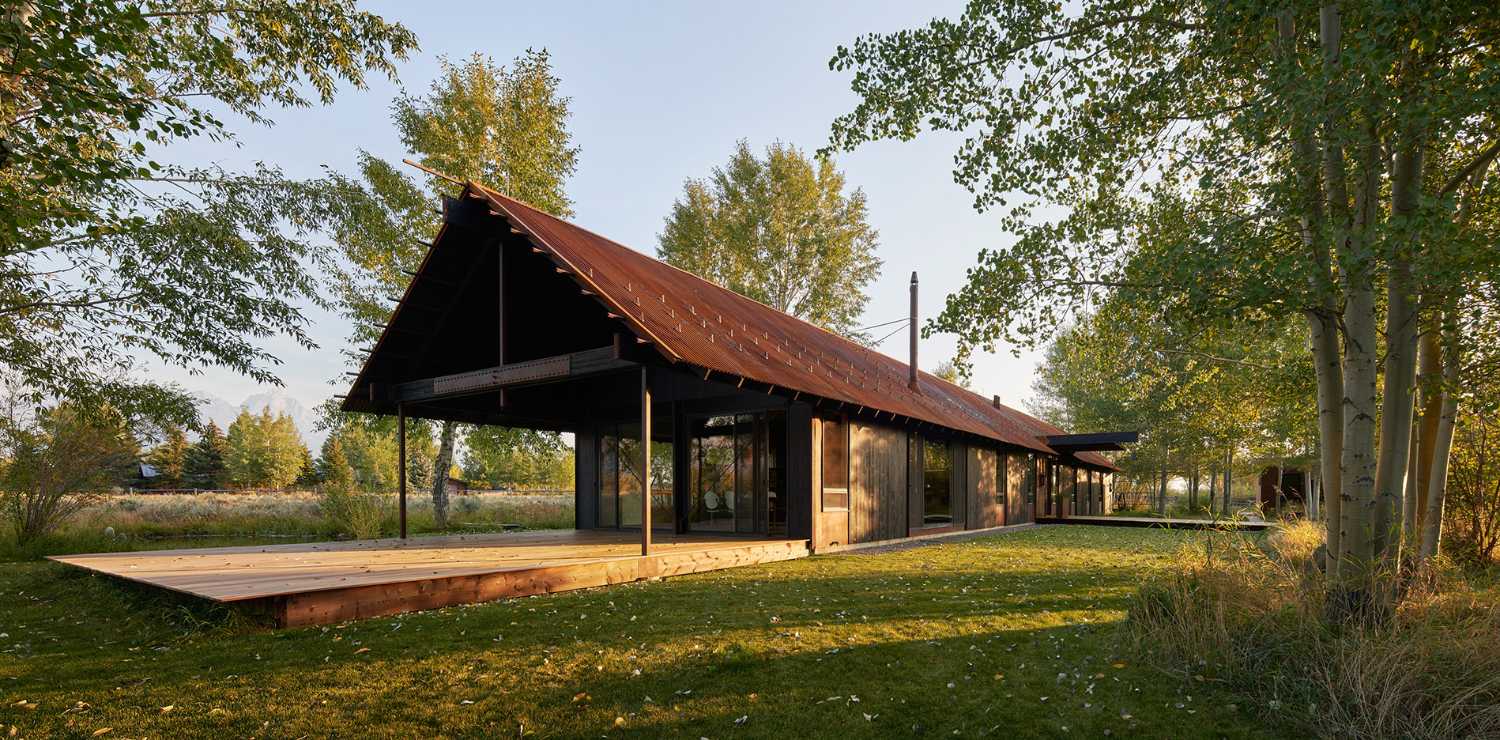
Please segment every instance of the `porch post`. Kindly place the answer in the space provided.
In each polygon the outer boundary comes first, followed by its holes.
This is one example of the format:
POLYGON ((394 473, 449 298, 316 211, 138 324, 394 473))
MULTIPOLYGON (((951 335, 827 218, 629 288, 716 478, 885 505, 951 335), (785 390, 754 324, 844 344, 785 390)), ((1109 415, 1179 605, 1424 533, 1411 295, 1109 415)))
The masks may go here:
POLYGON ((400 538, 407 539, 407 462, 406 458, 407 448, 407 429, 405 409, 403 403, 397 403, 398 427, 398 458, 399 526, 400 538))
POLYGON ((651 391, 649 381, 649 368, 642 366, 641 372, 640 468, 641 472, 642 497, 641 524, 642 528, 641 551, 642 556, 650 555, 651 544, 651 478, 651 391))

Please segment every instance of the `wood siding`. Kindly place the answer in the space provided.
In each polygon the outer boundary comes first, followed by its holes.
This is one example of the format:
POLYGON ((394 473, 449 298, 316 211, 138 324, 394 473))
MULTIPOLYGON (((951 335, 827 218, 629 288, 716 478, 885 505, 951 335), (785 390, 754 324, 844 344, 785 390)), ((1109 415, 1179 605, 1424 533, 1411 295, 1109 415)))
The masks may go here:
POLYGON ((1005 454, 1005 470, 1007 490, 1007 509, 1006 524, 1015 524, 1031 521, 1030 508, 1027 502, 1028 496, 1028 485, 1027 466, 1034 466, 1029 456, 1018 453, 1005 454))
POLYGON ((999 460, 1004 458, 994 450, 970 446, 966 457, 967 479, 966 494, 969 502, 967 528, 977 529, 1001 526, 1007 522, 1000 487, 999 460))
POLYGON ((888 427, 855 422, 851 426, 850 456, 851 460, 850 482, 849 541, 855 543, 899 538, 907 536, 907 490, 908 486, 907 463, 909 454, 906 432, 888 427))

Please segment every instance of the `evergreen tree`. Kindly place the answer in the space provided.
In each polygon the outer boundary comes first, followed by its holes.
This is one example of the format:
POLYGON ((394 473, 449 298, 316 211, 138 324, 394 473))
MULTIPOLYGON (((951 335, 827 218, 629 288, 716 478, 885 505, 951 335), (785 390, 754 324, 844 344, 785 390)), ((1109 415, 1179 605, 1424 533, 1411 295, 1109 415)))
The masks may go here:
POLYGON ((295 485, 301 488, 311 488, 317 486, 321 481, 319 474, 319 469, 312 457, 309 449, 303 444, 302 449, 302 463, 295 485))
POLYGON ((227 448, 227 439, 215 423, 210 421, 204 430, 200 439, 189 448, 185 456, 183 467, 184 483, 194 488, 219 489, 225 487, 228 481, 225 459, 227 448))
POLYGON ((154 482, 155 486, 163 488, 178 488, 183 486, 187 456, 189 448, 185 433, 180 427, 172 426, 166 430, 164 441, 148 454, 147 462, 157 470, 158 475, 154 482))

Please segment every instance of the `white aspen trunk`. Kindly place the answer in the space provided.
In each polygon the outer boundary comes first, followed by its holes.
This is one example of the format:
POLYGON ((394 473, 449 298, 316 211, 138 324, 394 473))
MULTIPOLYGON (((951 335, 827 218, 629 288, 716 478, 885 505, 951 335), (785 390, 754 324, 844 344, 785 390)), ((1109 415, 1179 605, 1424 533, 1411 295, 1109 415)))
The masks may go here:
MULTIPOLYGON (((1375 217, 1379 188, 1379 144, 1373 131, 1367 131, 1358 156, 1360 181, 1355 208, 1357 221, 1342 247, 1345 345, 1343 366, 1344 384, 1344 433, 1341 471, 1340 550, 1335 578, 1330 582, 1331 615, 1337 621, 1366 612, 1371 602, 1375 558, 1379 539, 1375 533, 1377 452, 1375 438, 1378 409, 1378 353, 1377 306, 1373 285, 1375 260, 1366 235, 1375 217)), ((1399 446, 1405 451, 1404 435, 1399 446)))
POLYGON ((1434 438, 1432 466, 1428 481, 1426 508, 1424 514, 1419 559, 1425 563, 1440 552, 1443 511, 1449 460, 1458 411, 1456 388, 1459 381, 1460 338, 1450 313, 1444 331, 1443 381, 1439 419, 1434 438))
POLYGON ((1411 547, 1419 541, 1420 537, 1418 509, 1419 496, 1418 491, 1422 484, 1421 468, 1419 457, 1423 438, 1420 420, 1421 398, 1414 398, 1412 406, 1412 421, 1408 459, 1408 467, 1402 504, 1402 518, 1401 525, 1403 550, 1411 547))
POLYGON ((1321 513, 1321 497, 1320 482, 1315 464, 1308 466, 1306 482, 1306 508, 1308 521, 1319 521, 1321 513))
MULTIPOLYGON (((1406 242, 1394 239, 1389 256, 1385 332, 1387 340, 1383 395, 1384 412, 1381 416, 1372 528, 1374 552, 1392 576, 1399 567, 1404 487, 1410 462, 1418 313, 1414 283, 1406 242)), ((1398 227, 1415 217, 1423 160, 1420 140, 1408 134, 1403 139, 1394 158, 1391 177, 1391 214, 1398 227)), ((1382 593, 1395 594, 1392 589, 1382 589, 1382 593)))
POLYGON ((447 481, 453 458, 457 423, 450 421, 444 421, 441 428, 439 451, 433 466, 431 491, 435 526, 439 529, 445 529, 447 525, 448 501, 447 481))
POLYGON ((1421 400, 1420 425, 1416 428, 1419 439, 1416 467, 1417 477, 1415 510, 1416 518, 1413 533, 1419 533, 1425 519, 1427 495, 1430 489, 1437 428, 1441 418, 1442 392, 1439 386, 1443 378, 1440 317, 1434 314, 1420 338, 1418 358, 1421 400))
POLYGON ((1226 452, 1226 463, 1224 471, 1224 481, 1222 491, 1222 511, 1224 516, 1230 516, 1232 509, 1232 480, 1233 448, 1231 447, 1226 452))
POLYGON ((1283 517, 1283 497, 1285 478, 1285 470, 1284 461, 1278 460, 1276 482, 1273 489, 1276 519, 1281 520, 1283 517))
POLYGON ((1216 498, 1217 490, 1218 471, 1210 467, 1209 476, 1209 480, 1208 503, 1210 515, 1214 516, 1218 515, 1216 498))
MULTIPOLYGON (((1340 463, 1343 450, 1343 380, 1336 318, 1339 301, 1327 240, 1330 221, 1340 230, 1347 225, 1347 195, 1342 173, 1342 151, 1331 143, 1320 158, 1313 121, 1305 120, 1293 129, 1292 144, 1302 198, 1301 235, 1313 266, 1308 278, 1314 306, 1306 311, 1317 389, 1319 476, 1333 492, 1341 489, 1340 463), (1319 178, 1320 163, 1328 181, 1325 189, 1319 178)), ((1340 32, 1336 7, 1330 4, 1321 10, 1319 34, 1325 67, 1336 68, 1340 32)), ((1294 13, 1288 8, 1278 17, 1279 48, 1285 65, 1296 65, 1294 13)), ((1327 549, 1331 571, 1340 550, 1340 500, 1330 496, 1328 508, 1327 549)), ((1324 122, 1342 119, 1337 100, 1332 100, 1324 122)))

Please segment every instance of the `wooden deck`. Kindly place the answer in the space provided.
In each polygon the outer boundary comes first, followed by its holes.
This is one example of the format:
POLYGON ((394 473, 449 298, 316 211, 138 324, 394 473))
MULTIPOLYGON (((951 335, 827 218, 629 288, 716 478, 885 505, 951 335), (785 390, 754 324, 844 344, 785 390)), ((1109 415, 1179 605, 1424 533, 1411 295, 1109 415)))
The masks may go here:
POLYGON ((100 573, 220 602, 244 604, 269 611, 282 626, 322 624, 460 604, 607 585, 802 557, 808 554, 808 541, 724 536, 653 534, 653 554, 640 557, 639 533, 624 531, 567 530, 557 531, 212 548, 56 556, 52 560, 100 573))
POLYGON ((1052 517, 1040 515, 1036 520, 1038 524, 1065 524, 1147 528, 1153 527, 1198 530, 1220 530, 1263 531, 1275 525, 1271 522, 1145 517, 1087 516, 1052 517))

